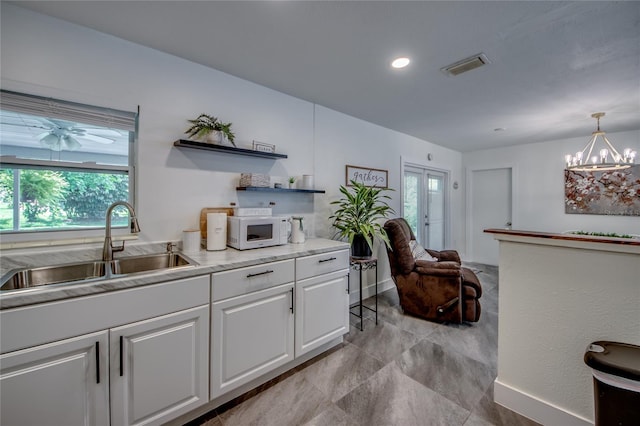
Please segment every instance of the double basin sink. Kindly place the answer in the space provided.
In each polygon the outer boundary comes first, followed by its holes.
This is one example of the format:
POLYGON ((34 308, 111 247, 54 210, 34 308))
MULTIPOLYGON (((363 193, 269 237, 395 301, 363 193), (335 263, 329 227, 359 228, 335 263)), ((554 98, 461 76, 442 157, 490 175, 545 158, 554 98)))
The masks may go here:
POLYGON ((63 283, 82 283, 90 281, 111 279, 138 273, 177 269, 197 265, 194 261, 179 253, 169 252, 158 254, 124 257, 110 261, 94 261, 14 270, 7 273, 0 282, 0 291, 16 290, 63 283))

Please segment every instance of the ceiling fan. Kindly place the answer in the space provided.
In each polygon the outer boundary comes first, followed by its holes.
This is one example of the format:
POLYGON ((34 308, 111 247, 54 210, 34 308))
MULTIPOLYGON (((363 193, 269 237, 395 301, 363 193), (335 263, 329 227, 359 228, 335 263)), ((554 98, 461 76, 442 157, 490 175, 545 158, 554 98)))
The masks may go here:
POLYGON ((91 141, 103 144, 110 144, 114 143, 116 138, 121 136, 120 132, 111 129, 101 128, 92 128, 82 127, 73 122, 63 120, 48 118, 40 118, 42 125, 36 127, 48 130, 36 136, 39 140, 41 145, 54 151, 71 150, 78 150, 82 145, 81 140, 91 141))

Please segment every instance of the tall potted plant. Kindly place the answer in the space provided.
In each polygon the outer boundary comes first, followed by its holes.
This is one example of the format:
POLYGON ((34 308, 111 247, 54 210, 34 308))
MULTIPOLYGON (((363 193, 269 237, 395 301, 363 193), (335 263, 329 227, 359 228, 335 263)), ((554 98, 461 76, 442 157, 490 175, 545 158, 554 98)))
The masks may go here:
POLYGON ((184 132, 190 136, 200 139, 204 138, 214 143, 221 143, 224 136, 235 148, 235 135, 231 130, 232 123, 223 123, 216 117, 205 114, 200 114, 196 119, 187 121, 192 125, 184 132))
POLYGON ((329 218, 333 220, 333 225, 337 230, 336 235, 347 239, 351 245, 352 256, 358 258, 371 257, 374 238, 380 238, 388 248, 390 244, 387 235, 382 225, 379 221, 388 217, 388 215, 395 212, 387 203, 391 198, 383 193, 389 188, 368 187, 361 183, 351 180, 351 190, 344 186, 340 186, 340 191, 343 195, 342 199, 330 202, 338 208, 329 218))

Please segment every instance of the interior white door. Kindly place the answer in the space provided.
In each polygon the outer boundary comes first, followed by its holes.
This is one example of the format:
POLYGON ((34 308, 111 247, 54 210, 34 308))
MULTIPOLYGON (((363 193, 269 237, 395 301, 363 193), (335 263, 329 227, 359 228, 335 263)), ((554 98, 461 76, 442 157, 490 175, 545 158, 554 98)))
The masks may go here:
POLYGON ((499 259, 499 245, 492 235, 482 232, 487 228, 505 228, 511 226, 512 218, 512 168, 500 168, 487 170, 473 170, 471 176, 471 259, 476 262, 493 265, 498 265, 499 259))

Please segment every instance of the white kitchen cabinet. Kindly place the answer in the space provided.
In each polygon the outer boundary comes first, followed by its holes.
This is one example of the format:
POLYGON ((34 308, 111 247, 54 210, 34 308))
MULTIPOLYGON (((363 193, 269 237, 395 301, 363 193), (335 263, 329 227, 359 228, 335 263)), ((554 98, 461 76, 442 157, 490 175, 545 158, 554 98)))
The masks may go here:
POLYGON ((306 353, 328 342, 345 334, 349 331, 349 314, 348 271, 339 271, 296 282, 296 289, 295 348, 296 357, 306 353))
POLYGON ((294 359, 294 284, 291 282, 212 303, 211 325, 212 329, 211 350, 211 399, 215 398, 252 380, 294 359))
POLYGON ((206 305, 199 307, 115 328, 110 330, 110 341, 111 417, 113 425, 141 425, 160 424, 192 409, 208 401, 208 336, 209 306, 206 305))
POLYGON ((349 296, 348 291, 349 257, 348 250, 339 251, 304 257, 296 259, 296 285, 295 350, 295 357, 300 356, 328 342, 345 334, 349 331, 349 296))
POLYGON ((248 267, 234 268, 205 275, 97 294, 0 310, 0 350, 1 425, 144 425, 177 422, 264 382, 278 372, 302 363, 340 341, 340 336, 348 331, 348 250, 336 250, 327 253, 260 263, 248 267))
POLYGON ((208 357, 210 276, 206 275, 126 290, 0 311, 2 326, 2 350, 7 352, 0 355, 0 369, 1 425, 26 425, 30 426, 156 424, 163 423, 208 401, 208 357), (124 350, 121 365, 120 346, 124 350), (120 365, 125 368, 120 377, 120 365))
POLYGON ((2 411, 1 418, 3 425, 23 425, 27 426, 48 425, 109 425, 109 395, 108 332, 102 331, 8 353, 0 356, 0 394, 2 411))

